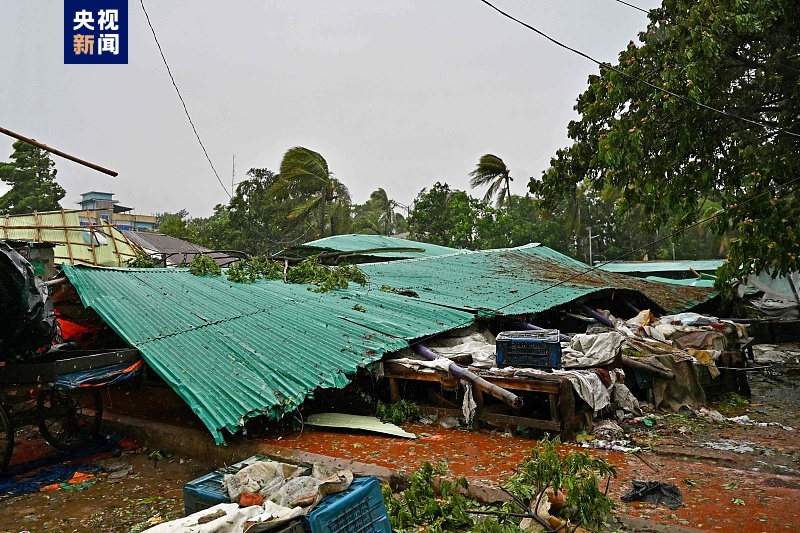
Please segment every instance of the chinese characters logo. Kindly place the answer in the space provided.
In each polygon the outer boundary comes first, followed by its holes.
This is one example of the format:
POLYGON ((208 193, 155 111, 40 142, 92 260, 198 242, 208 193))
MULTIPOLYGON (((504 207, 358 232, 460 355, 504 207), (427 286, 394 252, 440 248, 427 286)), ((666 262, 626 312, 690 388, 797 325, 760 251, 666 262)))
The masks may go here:
POLYGON ((64 64, 128 64, 128 19, 127 0, 65 0, 64 22, 65 26, 64 37, 64 64))

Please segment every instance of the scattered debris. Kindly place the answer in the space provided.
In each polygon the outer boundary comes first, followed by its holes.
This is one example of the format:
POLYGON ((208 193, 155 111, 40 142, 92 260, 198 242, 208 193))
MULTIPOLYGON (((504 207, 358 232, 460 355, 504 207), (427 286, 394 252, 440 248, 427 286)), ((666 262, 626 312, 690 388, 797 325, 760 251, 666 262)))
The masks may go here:
POLYGON ((677 509, 683 505, 683 496, 680 490, 675 484, 656 481, 646 481, 632 480, 633 489, 621 497, 622 500, 627 502, 636 501, 641 501, 665 506, 673 510, 677 509))

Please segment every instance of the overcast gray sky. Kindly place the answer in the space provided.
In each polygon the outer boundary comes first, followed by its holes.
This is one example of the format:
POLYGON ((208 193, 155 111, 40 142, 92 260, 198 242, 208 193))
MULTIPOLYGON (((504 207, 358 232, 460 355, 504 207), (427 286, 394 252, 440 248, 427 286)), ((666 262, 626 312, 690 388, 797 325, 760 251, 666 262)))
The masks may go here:
MULTIPOLYGON (((232 155, 236 153, 236 180, 242 180, 250 167, 265 167, 277 171, 283 153, 292 146, 304 146, 322 153, 335 175, 350 188, 354 202, 362 203, 379 186, 400 203, 410 204, 421 189, 441 180, 456 188, 468 189, 468 175, 484 152, 502 156, 513 173, 512 193, 524 194, 529 176, 540 176, 557 148, 567 145, 566 124, 576 116, 572 106, 596 66, 499 15, 478 0, 310 0, 280 1, 144 0, 173 73, 208 152, 228 189, 232 174, 232 155)), ((114 192, 117 200, 143 214, 187 209, 192 216, 206 216, 228 199, 211 170, 191 130, 146 23, 139 0, 128 0, 130 48, 128 65, 63 65, 63 3, 50 0, 1 0, 0 5, 0 125, 119 172, 115 179, 57 157, 58 181, 68 192, 61 205, 71 209, 83 191, 96 190, 114 192)), ((613 0, 498 0, 496 5, 548 34, 601 60, 614 61, 618 53, 646 27, 647 16, 613 0)), ((0 134, 0 160, 7 162, 13 140, 0 134)), ((659 5, 656 0, 630 0, 645 9, 659 5)))

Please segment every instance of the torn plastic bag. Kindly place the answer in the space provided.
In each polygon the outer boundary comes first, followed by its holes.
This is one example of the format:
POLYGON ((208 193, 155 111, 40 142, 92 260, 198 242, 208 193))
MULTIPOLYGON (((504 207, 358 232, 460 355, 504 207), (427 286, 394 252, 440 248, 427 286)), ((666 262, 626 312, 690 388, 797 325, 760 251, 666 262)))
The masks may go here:
POLYGON ((6 243, 0 240, 0 361, 14 355, 23 359, 33 354, 38 348, 50 344, 56 329, 56 319, 48 288, 35 274, 32 265, 6 243))
POLYGON ((636 501, 641 501, 649 503, 664 505, 673 510, 677 509, 683 505, 683 497, 679 488, 675 484, 655 481, 644 481, 632 480, 633 489, 621 497, 622 500, 627 502, 636 501))

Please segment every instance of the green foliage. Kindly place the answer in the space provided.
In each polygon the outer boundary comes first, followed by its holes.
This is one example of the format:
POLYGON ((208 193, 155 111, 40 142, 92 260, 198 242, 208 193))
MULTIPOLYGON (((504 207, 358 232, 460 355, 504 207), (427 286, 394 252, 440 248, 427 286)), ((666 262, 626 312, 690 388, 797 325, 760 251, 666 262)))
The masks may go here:
POLYGON ((293 209, 287 216, 288 220, 310 225, 316 225, 318 237, 323 237, 326 233, 326 227, 330 225, 330 235, 345 233, 349 231, 351 198, 347 187, 334 177, 322 155, 305 147, 295 147, 288 150, 283 157, 278 178, 268 190, 269 194, 286 196, 292 200, 293 209))
POLYGON ((365 234, 390 235, 404 231, 406 226, 404 217, 394 211, 396 203, 390 199, 382 187, 371 193, 369 199, 363 204, 353 206, 353 212, 352 231, 356 233, 365 234))
POLYGON ((251 283, 260 279, 281 279, 283 276, 283 264, 279 262, 271 260, 262 256, 256 256, 240 262, 228 269, 227 274, 227 279, 231 281, 242 283, 251 283))
MULTIPOLYGON (((170 214, 166 213, 160 214, 163 218, 158 227, 159 234, 160 233, 191 242, 196 241, 196 236, 190 223, 190 219, 187 219, 189 213, 185 210, 181 210, 178 214, 170 214)), ((157 221, 159 217, 157 214, 157 221)))
POLYGON ((12 146, 14 151, 11 155, 12 162, 0 162, 0 180, 11 186, 10 190, 0 197, 0 214, 20 214, 56 210, 60 209, 59 200, 65 196, 65 191, 55 180, 57 172, 55 165, 48 152, 23 141, 15 141, 12 146))
POLYGON ((194 275, 198 276, 209 275, 216 276, 221 275, 221 267, 210 257, 202 254, 195 256, 189 267, 189 272, 194 275))
POLYGON ((471 515, 466 511, 470 508, 474 508, 478 505, 459 493, 459 489, 468 489, 468 481, 464 478, 458 478, 454 483, 440 478, 439 485, 439 495, 434 489, 434 478, 445 475, 447 469, 443 464, 433 465, 426 461, 410 478, 411 487, 402 492, 400 499, 394 498, 388 489, 384 489, 384 496, 393 531, 402 532, 418 531, 419 526, 425 526, 424 532, 439 533, 468 530, 474 523, 471 515))
POLYGON ((546 488, 551 488, 556 492, 563 490, 566 494, 566 518, 575 524, 599 528, 609 516, 613 508, 613 502, 599 488, 598 478, 616 477, 616 468, 601 458, 593 457, 585 452, 569 452, 562 458, 556 447, 561 443, 558 438, 551 440, 546 438, 541 440, 528 456, 520 463, 515 474, 510 477, 504 488, 519 500, 528 503, 542 498, 546 488))
POLYGON ((720 413, 727 416, 738 416, 744 413, 750 405, 750 400, 733 392, 725 393, 716 403, 717 408, 720 413))
POLYGON ((376 417, 383 422, 398 425, 418 417, 420 413, 419 406, 415 403, 401 399, 396 402, 388 404, 378 401, 376 411, 376 417))
POLYGON ((132 258, 127 261, 127 265, 132 268, 154 268, 158 267, 153 258, 147 253, 140 249, 137 249, 135 257, 132 258))
POLYGON ((557 152, 541 182, 532 179, 528 188, 552 204, 569 195, 586 178, 598 192, 608 185, 620 191, 619 212, 641 211, 647 230, 682 228, 708 214, 709 201, 728 209, 708 225, 717 234, 731 236, 729 263, 721 274, 726 279, 774 267, 778 274, 800 269, 800 257, 797 253, 800 234, 800 197, 792 190, 780 187, 800 175, 797 137, 726 117, 708 109, 666 94, 629 77, 637 77, 686 98, 752 120, 800 133, 800 40, 800 4, 794 0, 765 0, 760 2, 696 0, 665 0, 660 8, 651 11, 648 28, 619 55, 618 72, 605 68, 590 77, 588 89, 579 96, 576 109, 581 119, 569 123, 568 132, 572 145, 557 152))
POLYGON ((317 255, 307 258, 297 265, 289 269, 285 279, 289 283, 300 283, 314 285, 308 289, 317 292, 329 292, 336 289, 347 289, 350 281, 363 285, 368 284, 368 279, 364 273, 354 265, 341 265, 333 267, 328 267, 320 263, 317 255))
POLYGON ((494 196, 498 196, 496 205, 498 208, 507 203, 511 196, 510 189, 510 181, 514 181, 510 176, 510 171, 502 159, 492 154, 486 154, 480 158, 476 168, 471 173, 470 187, 473 188, 489 185, 483 201, 489 203, 494 196))

